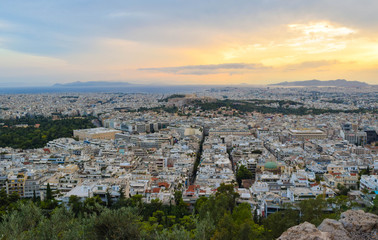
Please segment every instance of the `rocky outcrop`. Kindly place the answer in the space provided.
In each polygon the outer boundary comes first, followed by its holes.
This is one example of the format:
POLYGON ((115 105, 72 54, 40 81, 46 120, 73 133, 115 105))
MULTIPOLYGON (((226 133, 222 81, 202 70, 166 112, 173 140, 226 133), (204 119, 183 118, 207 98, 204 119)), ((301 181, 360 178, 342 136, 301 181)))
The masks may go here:
POLYGON ((356 211, 354 210, 349 210, 341 214, 340 220, 326 219, 320 224, 318 228, 313 224, 306 222, 290 228, 277 239, 281 240, 350 240, 378 240, 378 216, 373 214, 367 213, 361 210, 356 211))
POLYGON ((351 240, 351 236, 349 232, 344 228, 342 223, 336 220, 332 219, 325 219, 319 226, 318 228, 320 231, 330 233, 330 239, 338 239, 351 240))
POLYGON ((289 240, 293 239, 298 240, 321 240, 330 239, 328 233, 324 232, 322 232, 316 228, 316 226, 310 223, 306 222, 305 222, 301 224, 290 228, 280 236, 279 240, 289 240))

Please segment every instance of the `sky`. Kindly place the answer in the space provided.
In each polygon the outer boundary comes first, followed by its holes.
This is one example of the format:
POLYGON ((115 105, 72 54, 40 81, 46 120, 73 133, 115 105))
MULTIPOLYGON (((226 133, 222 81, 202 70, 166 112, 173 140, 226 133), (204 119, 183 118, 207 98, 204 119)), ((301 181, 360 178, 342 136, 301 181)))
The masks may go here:
POLYGON ((361 81, 378 85, 378 1, 371 0, 203 0, 9 0, 0 0, 0 87, 9 86, 48 86, 58 83, 65 83, 77 81, 123 81, 136 84, 173 85, 204 84, 208 85, 221 84, 270 84, 285 81, 295 81, 315 79, 323 80, 344 79, 361 81))

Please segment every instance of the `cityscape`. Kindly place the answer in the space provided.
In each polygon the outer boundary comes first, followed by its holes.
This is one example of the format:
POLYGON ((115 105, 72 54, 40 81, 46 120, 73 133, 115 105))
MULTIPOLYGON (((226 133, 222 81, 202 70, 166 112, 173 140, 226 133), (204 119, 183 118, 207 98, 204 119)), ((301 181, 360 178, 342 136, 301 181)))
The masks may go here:
MULTIPOLYGON (((20 198, 45 200, 52 194, 56 203, 70 205, 74 197, 83 202, 96 198, 104 204, 116 204, 122 198, 134 199, 140 196, 140 201, 147 204, 160 203, 164 205, 176 204, 177 193, 181 195, 182 204, 188 209, 193 209, 200 199, 209 198, 224 184, 233 186, 237 195, 236 204, 248 204, 259 221, 287 208, 287 203, 297 207, 303 201, 322 199, 326 201, 343 197, 344 207, 362 209, 375 207, 374 199, 378 191, 378 154, 377 115, 378 103, 377 86, 359 89, 330 87, 322 88, 298 88, 268 87, 263 88, 245 87, 214 87, 188 94, 104 93, 5 94, 0 96, 1 106, 1 149, 1 188, 10 196, 16 195, 20 198), (58 136, 68 130, 53 124, 63 121, 76 121, 65 137, 58 136), (26 134, 30 139, 17 141, 26 134), (49 122, 50 129, 42 128, 49 122)), ((333 211, 337 204, 327 205, 328 211, 333 211)))
POLYGON ((280 1, 276 0, 240 1, 108 1, 49 1, 37 0, 1 4, 0 11, 0 239, 67 239, 220 240, 366 240, 378 240, 378 134, 377 13, 378 2, 336 1, 280 1))

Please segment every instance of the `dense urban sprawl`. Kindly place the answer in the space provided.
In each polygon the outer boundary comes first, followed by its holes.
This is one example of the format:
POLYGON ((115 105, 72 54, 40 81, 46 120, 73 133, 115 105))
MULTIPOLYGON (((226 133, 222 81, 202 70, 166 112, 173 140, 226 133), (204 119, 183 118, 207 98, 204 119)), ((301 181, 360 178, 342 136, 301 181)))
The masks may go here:
MULTIPOLYGON (((53 209, 58 206, 67 206, 77 214, 93 213, 89 206, 95 206, 97 201, 105 206, 131 206, 142 211, 138 213, 149 227, 144 226, 144 238, 153 233, 161 237, 179 233, 191 238, 207 238, 222 239, 227 218, 234 218, 236 237, 240 239, 244 231, 240 222, 252 217, 247 235, 270 239, 277 237, 289 227, 301 221, 315 221, 319 224, 324 217, 339 213, 341 208, 369 209, 377 214, 378 174, 378 100, 377 89, 303 88, 249 88, 229 87, 205 89, 196 93, 171 95, 163 94, 92 93, 0 95, 0 179, 1 199, 9 203, 3 205, 2 214, 6 213, 10 203, 19 198, 42 202, 42 209, 53 209), (319 217, 297 214, 307 208, 309 200, 312 205, 321 204, 319 217), (230 210, 230 217, 217 208, 210 210, 210 200, 215 204, 222 201, 222 196, 228 197, 229 206, 222 209, 230 210), (218 219, 200 234, 198 221, 205 221, 206 217, 218 219), (286 222, 275 228, 280 213, 285 212, 286 222), (250 214, 244 219, 236 214, 244 212, 250 214), (192 212, 200 217, 194 221, 192 212), (22 140, 22 134, 32 139, 22 140), (144 206, 152 207, 148 212, 144 206), (164 210, 162 206, 172 207, 164 210)), ((130 209, 120 213, 130 217, 130 209)))

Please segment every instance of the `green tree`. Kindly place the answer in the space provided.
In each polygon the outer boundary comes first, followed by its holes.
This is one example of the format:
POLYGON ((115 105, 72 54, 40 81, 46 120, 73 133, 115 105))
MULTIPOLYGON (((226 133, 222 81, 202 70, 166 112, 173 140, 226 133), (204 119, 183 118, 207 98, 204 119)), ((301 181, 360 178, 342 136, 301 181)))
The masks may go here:
POLYGON ((235 192, 235 186, 231 184, 226 184, 222 183, 218 188, 216 193, 216 197, 222 198, 223 197, 227 201, 228 205, 228 210, 232 213, 233 210, 236 205, 236 199, 240 197, 239 193, 235 192))
POLYGON ((239 185, 240 186, 241 186, 242 180, 245 179, 252 179, 253 174, 243 165, 241 165, 238 169, 236 175, 237 181, 239 185))
POLYGON ((11 193, 8 197, 9 204, 10 203, 15 203, 20 199, 20 195, 16 192, 11 193))
POLYGON ((210 239, 213 235, 215 231, 216 227, 214 222, 214 218, 213 220, 208 212, 202 219, 196 218, 195 223, 194 238, 197 240, 201 240, 205 239, 206 240, 210 239))
POLYGON ((327 206, 326 201, 322 199, 322 196, 319 196, 315 199, 310 199, 305 201, 301 201, 298 205, 301 213, 301 222, 305 222, 306 221, 311 223, 317 226, 318 225, 323 221, 326 217, 323 211, 327 206))
POLYGON ((138 239, 140 235, 141 229, 141 225, 140 218, 137 213, 135 209, 131 208, 124 208, 111 210, 105 208, 101 213, 95 220, 94 225, 94 232, 96 236, 96 239, 138 239))
POLYGON ((378 196, 376 195, 373 201, 373 206, 367 208, 367 212, 373 213, 377 215, 378 215, 378 196))
POLYGON ((6 191, 5 188, 1 188, 0 191, 0 207, 5 206, 7 206, 9 202, 8 196, 6 191))
POLYGON ((269 239, 275 239, 279 237, 279 236, 289 228, 298 224, 300 219, 299 215, 299 211, 293 209, 289 206, 285 206, 288 208, 286 210, 275 212, 277 213, 270 214, 267 218, 262 221, 263 225, 267 231, 266 230, 266 235, 267 235, 269 239))
POLYGON ((250 205, 246 203, 242 203, 236 207, 232 214, 226 212, 222 219, 219 222, 213 237, 211 239, 228 239, 232 240, 243 239, 260 239, 263 237, 264 229, 263 227, 258 225, 253 222, 253 218, 250 205))
POLYGON ((5 214, 9 204, 9 201, 8 196, 6 192, 5 188, 1 188, 3 189, 0 189, 0 217, 4 214, 5 214))
POLYGON ((75 195, 71 195, 69 198, 68 206, 69 206, 71 210, 74 214, 76 216, 83 212, 83 205, 79 197, 75 195))
POLYGON ((338 194, 341 195, 347 196, 347 195, 350 190, 350 188, 348 188, 343 185, 339 183, 337 185, 337 189, 339 190, 338 194))
POLYGON ((38 197, 36 196, 36 192, 37 191, 33 190, 33 195, 32 200, 35 204, 38 200, 38 197))
POLYGON ((107 207, 110 207, 108 208, 112 207, 113 203, 112 202, 112 198, 110 193, 109 190, 107 190, 106 195, 107 207))
POLYGON ((51 188, 49 183, 47 183, 46 193, 46 197, 45 200, 48 201, 53 200, 53 196, 51 188))
POLYGON ((158 240, 188 240, 192 239, 191 234, 183 228, 178 226, 174 226, 172 230, 166 229, 156 235, 155 239, 158 240))
POLYGON ((16 209, 3 216, 2 221, 0 221, 0 232, 2 239, 23 239, 27 231, 31 230, 36 227, 39 222, 44 219, 41 209, 32 203, 27 203, 25 204, 20 202, 16 204, 16 209))

